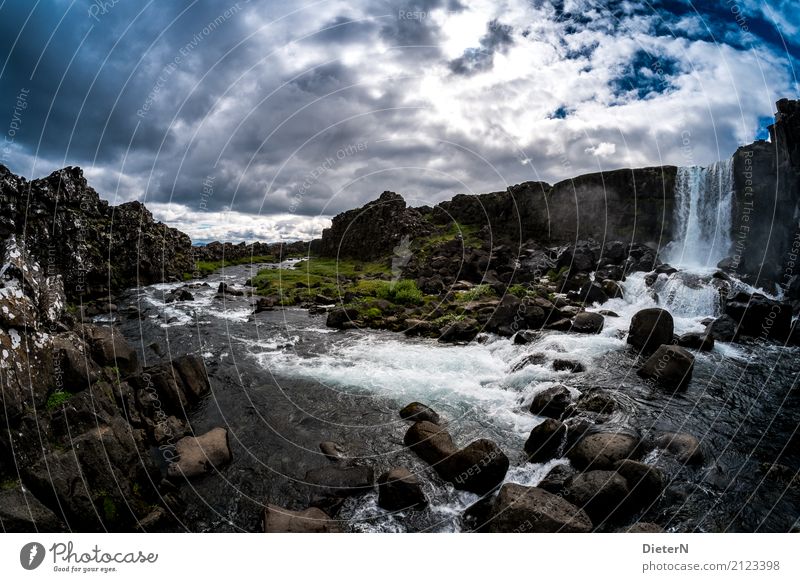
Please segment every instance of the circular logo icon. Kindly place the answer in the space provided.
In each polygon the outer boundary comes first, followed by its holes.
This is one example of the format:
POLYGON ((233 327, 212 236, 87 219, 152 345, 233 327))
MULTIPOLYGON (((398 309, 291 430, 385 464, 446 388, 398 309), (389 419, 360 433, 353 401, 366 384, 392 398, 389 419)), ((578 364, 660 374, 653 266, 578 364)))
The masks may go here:
POLYGON ((30 542, 23 546, 20 552, 20 562, 23 568, 27 570, 33 570, 40 566, 44 559, 46 552, 44 547, 42 544, 35 542, 30 542))

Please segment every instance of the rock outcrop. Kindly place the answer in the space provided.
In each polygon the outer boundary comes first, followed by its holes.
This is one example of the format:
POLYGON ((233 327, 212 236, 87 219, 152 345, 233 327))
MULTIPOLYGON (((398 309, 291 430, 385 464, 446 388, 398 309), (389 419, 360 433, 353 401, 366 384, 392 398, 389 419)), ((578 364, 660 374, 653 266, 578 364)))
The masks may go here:
POLYGON ((24 247, 41 266, 47 275, 62 274, 66 299, 73 301, 80 297, 94 297, 133 286, 178 279, 193 269, 191 241, 187 235, 154 220, 152 214, 139 202, 128 202, 115 207, 100 199, 98 193, 88 185, 81 168, 67 167, 44 178, 29 181, 12 173, 5 166, 0 166, 0 239, 6 240, 14 234, 20 247, 24 247))

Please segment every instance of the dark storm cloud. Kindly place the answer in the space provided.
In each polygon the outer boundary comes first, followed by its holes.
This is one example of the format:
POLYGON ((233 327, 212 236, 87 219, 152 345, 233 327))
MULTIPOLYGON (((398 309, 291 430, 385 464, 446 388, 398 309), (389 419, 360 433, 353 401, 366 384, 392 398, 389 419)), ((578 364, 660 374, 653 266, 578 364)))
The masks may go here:
POLYGON ((736 144, 761 130, 772 107, 772 92, 787 92, 797 58, 798 20, 791 2, 772 3, 768 10, 755 0, 740 0, 738 14, 725 2, 704 6, 683 2, 513 1, 495 7, 448 0, 356 0, 350 3, 316 2, 306 7, 274 1, 117 2, 91 15, 93 2, 41 1, 24 27, 33 3, 5 2, 0 9, 0 55, 9 57, 0 79, 0 115, 10 120, 19 90, 27 88, 29 97, 9 163, 17 173, 41 175, 65 164, 84 165, 92 184, 108 199, 142 199, 180 226, 217 239, 223 231, 250 239, 311 232, 320 225, 312 217, 333 214, 362 204, 389 188, 418 204, 440 201, 456 193, 495 190, 526 180, 554 180, 601 168, 653 164, 679 147, 681 130, 691 129, 694 163, 729 155, 736 144), (250 217, 227 223, 213 213, 227 210, 274 223, 249 228, 250 217), (661 115, 672 93, 686 111, 661 115), (214 193, 207 201, 201 197, 202 182, 213 175, 214 193), (751 47, 759 48, 761 72, 747 58, 751 47), (754 85, 767 76, 770 84, 753 97, 754 85), (652 102, 659 112, 637 108, 652 102), (697 78, 712 85, 692 88, 697 78))
POLYGON ((487 24, 487 32, 480 40, 479 47, 466 49, 463 55, 451 61, 449 67, 453 73, 461 75, 469 75, 490 69, 493 63, 495 52, 504 52, 513 42, 511 26, 502 24, 494 20, 487 24))

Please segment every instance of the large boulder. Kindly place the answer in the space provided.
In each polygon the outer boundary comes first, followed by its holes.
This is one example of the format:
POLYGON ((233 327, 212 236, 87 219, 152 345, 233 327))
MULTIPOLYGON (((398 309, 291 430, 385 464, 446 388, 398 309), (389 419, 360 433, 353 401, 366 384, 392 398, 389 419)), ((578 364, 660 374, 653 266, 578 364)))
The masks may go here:
POLYGON ((449 433, 440 426, 428 421, 419 421, 410 427, 404 436, 404 444, 429 464, 435 465, 455 453, 457 449, 449 433))
POLYGON ((445 459, 435 467, 440 476, 444 479, 451 482, 456 488, 483 495, 491 491, 503 482, 509 467, 509 459, 499 447, 494 442, 487 439, 478 439, 445 459))
POLYGON ((731 316, 725 314, 715 319, 707 325, 706 330, 707 335, 717 341, 726 342, 732 342, 736 340, 738 335, 738 324, 731 316))
POLYGON ((439 341, 447 343, 456 343, 471 342, 480 332, 480 327, 478 321, 469 317, 462 320, 452 322, 444 327, 441 331, 439 341))
POLYGON ((598 313, 586 312, 582 312, 573 317, 571 331, 579 333, 596 334, 600 333, 602 331, 604 324, 604 316, 598 313))
POLYGON ((791 330, 792 311, 791 302, 772 300, 760 294, 753 294, 739 293, 726 303, 725 313, 739 323, 739 334, 754 337, 764 337, 784 342, 788 338, 791 330))
POLYGON ((712 334, 706 333, 689 332, 678 336, 677 345, 688 349, 692 349, 700 351, 709 351, 713 350, 715 340, 712 334))
POLYGON ((359 314, 357 309, 351 308, 337 307, 330 310, 327 317, 326 326, 338 329, 342 329, 348 325, 352 324, 358 317, 359 314))
POLYGON ((571 401, 571 393, 567 387, 559 384, 547 388, 534 396, 530 406, 530 412, 537 415, 558 418, 562 416, 569 406, 571 401))
POLYGON ((665 484, 665 478, 663 472, 658 468, 630 459, 623 459, 614 465, 615 471, 625 478, 630 492, 626 500, 627 504, 634 508, 646 507, 654 503, 663 491, 665 484))
POLYGON ((48 508, 29 492, 22 487, 18 485, 13 487, 0 486, 0 528, 6 533, 32 533, 43 532, 52 533, 62 531, 64 526, 60 519, 48 508))
POLYGON ((379 506, 390 511, 401 511, 409 509, 421 509, 427 505, 427 500, 418 478, 404 467, 398 467, 390 470, 380 476, 378 480, 378 502, 379 506))
POLYGON ((175 448, 178 458, 168 466, 167 474, 171 477, 180 477, 191 478, 210 473, 230 462, 232 458, 228 440, 228 432, 225 428, 217 427, 200 436, 184 437, 177 442, 175 448))
POLYGON ((668 311, 658 308, 649 308, 638 311, 632 318, 627 339, 627 343, 644 353, 654 352, 660 345, 672 343, 674 331, 674 324, 672 316, 668 311))
POLYGON ((90 325, 84 325, 84 332, 91 348, 92 355, 99 364, 105 366, 116 366, 122 375, 126 376, 136 373, 139 367, 137 354, 120 332, 112 328, 90 325))
POLYGON ((704 456, 698 439, 692 435, 685 433, 666 433, 659 436, 655 441, 656 447, 666 450, 673 454, 679 462, 687 464, 702 464, 704 456))
POLYGON ((337 465, 329 465, 309 470, 305 476, 305 481, 315 487, 317 493, 330 497, 342 497, 362 495, 374 489, 375 480, 373 468, 368 466, 359 466, 345 467, 337 465))
POLYGON ((619 460, 632 457, 636 453, 639 442, 638 438, 629 434, 618 432, 600 432, 586 435, 569 451, 568 456, 573 465, 580 470, 593 469, 612 469, 619 460))
POLYGON ((565 439, 567 429, 565 424, 552 418, 548 418, 543 422, 533 428, 524 446, 524 449, 530 462, 535 462, 539 463, 546 462, 558 456, 565 439))
POLYGON ((589 533, 592 529, 592 522, 585 512, 561 497, 536 487, 528 487, 508 482, 501 489, 490 511, 485 528, 488 532, 507 533, 589 533))
POLYGON ((614 471, 600 470, 593 470, 580 473, 572 477, 566 482, 563 494, 565 498, 585 511, 594 524, 598 524, 612 517, 620 515, 629 493, 628 485, 624 477, 614 471))
POLYGON ((519 330, 527 327, 524 323, 526 309, 521 300, 517 297, 509 293, 504 296, 493 312, 486 325, 486 330, 492 332, 504 332, 504 335, 510 335, 519 330))
POLYGON ((267 504, 264 509, 262 525, 264 533, 337 533, 341 531, 339 524, 333 520, 322 510, 314 507, 301 511, 292 511, 273 504, 267 504))
POLYGON ((641 377, 654 380, 659 385, 672 390, 685 390, 692 377, 694 362, 694 356, 684 348, 674 345, 661 345, 636 373, 641 377))
POLYGON ((427 421, 437 425, 440 421, 440 418, 438 414, 428 406, 418 402, 412 402, 401 409, 399 413, 401 418, 405 420, 417 422, 420 421, 427 421))

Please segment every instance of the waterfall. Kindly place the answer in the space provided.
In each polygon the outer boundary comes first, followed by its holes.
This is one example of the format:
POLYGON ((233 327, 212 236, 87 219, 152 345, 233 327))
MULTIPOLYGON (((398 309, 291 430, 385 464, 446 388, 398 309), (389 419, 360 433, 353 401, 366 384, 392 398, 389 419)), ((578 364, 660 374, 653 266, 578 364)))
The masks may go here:
POLYGON ((674 235, 673 240, 667 248, 666 259, 672 264, 678 266, 701 268, 713 268, 722 259, 728 256, 732 245, 731 232, 733 193, 733 168, 732 159, 725 161, 717 162, 707 167, 680 167, 677 172, 675 188, 674 235))

